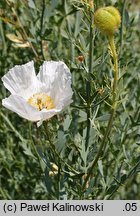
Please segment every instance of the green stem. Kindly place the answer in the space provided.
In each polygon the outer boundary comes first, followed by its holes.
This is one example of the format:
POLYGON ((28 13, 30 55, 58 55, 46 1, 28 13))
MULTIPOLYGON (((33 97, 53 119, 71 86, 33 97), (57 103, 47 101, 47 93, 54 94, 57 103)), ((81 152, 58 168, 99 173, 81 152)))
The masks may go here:
POLYGON ((6 53, 7 48, 6 44, 4 31, 3 26, 3 24, 1 20, 0 23, 0 32, 3 44, 2 42, 2 55, 3 57, 6 53))
POLYGON ((117 184, 115 188, 112 192, 106 199, 108 200, 113 196, 116 191, 118 191, 119 187, 124 184, 127 180, 135 174, 137 169, 140 164, 140 159, 135 166, 131 169, 124 180, 121 180, 121 182, 119 182, 118 186, 117 184))
POLYGON ((120 19, 122 19, 121 23, 120 32, 120 46, 119 59, 121 58, 123 43, 123 32, 124 24, 125 16, 125 12, 127 1, 128 0, 124 0, 122 10, 122 18, 120 19))
POLYGON ((64 165, 68 167, 68 168, 76 174, 79 174, 76 170, 67 163, 66 163, 64 159, 60 157, 59 153, 57 152, 54 145, 51 140, 48 129, 47 123, 45 121, 44 123, 45 129, 48 140, 51 148, 55 155, 58 157, 59 161, 62 161, 64 165))
POLYGON ((86 83, 86 88, 87 104, 87 128, 86 135, 85 150, 87 150, 89 142, 90 132, 91 124, 90 120, 91 114, 90 102, 91 104, 90 99, 91 91, 90 76, 91 72, 92 74, 93 58, 93 26, 92 28, 93 24, 93 14, 91 10, 90 12, 90 22, 91 20, 90 29, 90 39, 89 54, 89 66, 88 77, 88 81, 86 83))
POLYGON ((113 89, 112 93, 113 95, 112 108, 116 109, 116 92, 117 88, 118 74, 119 73, 118 66, 118 58, 117 54, 116 49, 114 38, 114 36, 111 37, 111 36, 107 39, 109 39, 109 44, 112 54, 112 55, 114 62, 114 69, 113 67, 114 72, 114 76, 113 89))
POLYGON ((70 42, 71 40, 70 49, 70 57, 71 63, 73 63, 75 59, 75 46, 73 42, 72 33, 71 21, 70 20, 68 16, 67 16, 69 13, 67 4, 68 4, 66 0, 64 1, 64 5, 66 20, 69 34, 71 38, 70 42))
POLYGON ((45 0, 42 0, 42 10, 40 24, 40 35, 42 35, 43 25, 44 14, 45 8, 45 0))
POLYGON ((116 92, 117 88, 118 74, 118 61, 116 49, 114 40, 114 36, 111 36, 107 39, 109 40, 109 44, 111 52, 114 62, 114 68, 113 66, 114 74, 114 78, 112 90, 112 94, 113 96, 112 101, 112 105, 111 112, 107 127, 101 143, 99 149, 95 158, 85 179, 83 186, 83 190, 84 190, 89 179, 92 174, 92 172, 99 159, 100 155, 101 156, 103 148, 105 148, 105 147, 107 143, 106 141, 110 133, 112 126, 115 113, 116 109, 116 92))
POLYGON ((31 146, 39 162, 42 172, 44 172, 44 170, 42 166, 42 162, 41 164, 42 159, 39 154, 37 150, 33 140, 31 140, 31 146))
POLYGON ((2 199, 8 200, 6 199, 13 199, 7 194, 9 193, 5 193, 5 192, 2 188, 1 186, 0 189, 0 193, 2 197, 2 199))
POLYGON ((43 26, 44 20, 45 4, 45 0, 42 0, 42 10, 40 24, 40 29, 41 43, 40 41, 41 45, 40 43, 41 47, 41 51, 43 59, 45 59, 44 53, 43 50, 42 37, 43 26))
POLYGON ((39 154, 37 150, 34 142, 32 136, 32 126, 33 125, 29 124, 29 134, 31 142, 31 146, 35 154, 37 159, 38 159, 42 172, 44 172, 44 170, 42 166, 42 161, 43 161, 39 154))
POLYGON ((58 177, 57 182, 58 180, 57 189, 57 199, 60 200, 60 182, 61 178, 60 180, 61 176, 61 164, 59 159, 58 166, 58 177))
POLYGON ((18 131, 17 129, 16 131, 16 129, 11 122, 7 116, 1 112, 0 111, 0 116, 4 119, 12 131, 15 133, 16 137, 18 137, 19 138, 21 142, 26 143, 26 141, 18 131))

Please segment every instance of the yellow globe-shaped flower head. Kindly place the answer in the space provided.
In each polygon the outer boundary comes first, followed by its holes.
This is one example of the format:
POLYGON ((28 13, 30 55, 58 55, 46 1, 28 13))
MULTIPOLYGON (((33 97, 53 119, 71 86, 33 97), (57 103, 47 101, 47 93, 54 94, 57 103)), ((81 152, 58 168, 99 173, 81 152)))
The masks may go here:
POLYGON ((112 6, 107 6, 109 7, 104 7, 100 8, 95 12, 94 17, 95 24, 98 29, 99 27, 99 30, 103 33, 108 36, 114 35, 118 28, 121 22, 121 17, 119 12, 116 8, 112 6))

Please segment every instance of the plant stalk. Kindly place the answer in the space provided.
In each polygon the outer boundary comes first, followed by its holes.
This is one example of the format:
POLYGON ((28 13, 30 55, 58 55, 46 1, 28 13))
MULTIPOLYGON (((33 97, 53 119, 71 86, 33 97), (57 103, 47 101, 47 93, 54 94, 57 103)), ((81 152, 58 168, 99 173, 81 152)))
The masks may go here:
POLYGON ((90 133, 91 125, 90 119, 91 115, 90 99, 91 91, 90 75, 92 73, 93 59, 93 14, 91 10, 90 13, 90 22, 91 20, 90 27, 90 39, 89 54, 89 66, 88 75, 88 79, 86 83, 86 88, 87 104, 87 110, 86 108, 87 116, 87 128, 86 135, 85 150, 87 150, 89 142, 90 133))
POLYGON ((122 10, 122 15, 121 13, 122 17, 122 18, 120 30, 120 46, 119 59, 121 58, 123 45, 123 32, 125 17, 125 13, 127 2, 127 0, 124 0, 122 10))
POLYGON ((83 185, 83 190, 85 190, 86 186, 87 183, 89 179, 92 174, 92 172, 99 159, 100 155, 101 156, 103 148, 105 148, 105 147, 107 143, 106 141, 111 131, 112 126, 115 113, 116 109, 116 93, 117 89, 118 73, 118 59, 117 55, 116 48, 114 40, 114 36, 110 36, 108 39, 109 41, 109 45, 111 52, 112 58, 113 56, 114 66, 113 64, 114 77, 112 89, 112 105, 111 112, 107 127, 105 132, 101 143, 99 149, 95 158, 90 168, 89 172, 88 172, 83 185))
POLYGON ((55 146, 52 141, 50 137, 48 127, 47 122, 44 122, 45 131, 47 136, 48 141, 52 150, 56 156, 56 158, 57 156, 60 162, 61 162, 66 166, 72 171, 76 174, 79 174, 75 169, 66 162, 65 161, 63 158, 61 158, 59 154, 55 148, 55 146))
POLYGON ((43 59, 45 60, 45 58, 43 50, 42 37, 43 28, 44 20, 45 4, 45 0, 42 0, 42 10, 40 24, 40 30, 41 42, 40 40, 41 46, 41 51, 43 59))

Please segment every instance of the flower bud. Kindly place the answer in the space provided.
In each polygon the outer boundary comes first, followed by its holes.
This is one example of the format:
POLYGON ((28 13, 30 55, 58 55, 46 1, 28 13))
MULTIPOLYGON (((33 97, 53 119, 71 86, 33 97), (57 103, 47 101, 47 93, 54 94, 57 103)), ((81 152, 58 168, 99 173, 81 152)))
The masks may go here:
POLYGON ((78 56, 77 60, 78 58, 78 61, 83 62, 85 58, 83 57, 85 56, 82 55, 78 56))
POLYGON ((95 24, 97 28, 99 28, 100 31, 108 36, 114 35, 118 28, 121 22, 121 17, 119 12, 116 8, 112 6, 107 6, 109 7, 104 7, 100 8, 95 12, 94 17, 95 24))

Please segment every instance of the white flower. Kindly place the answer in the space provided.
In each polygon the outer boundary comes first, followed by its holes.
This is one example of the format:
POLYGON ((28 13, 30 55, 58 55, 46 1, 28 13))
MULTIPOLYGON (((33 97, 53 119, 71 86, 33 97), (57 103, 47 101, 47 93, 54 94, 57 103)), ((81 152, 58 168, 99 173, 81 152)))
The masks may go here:
POLYGON ((36 77, 34 66, 34 62, 31 61, 26 64, 18 66, 16 66, 10 70, 7 74, 2 77, 3 85, 9 90, 11 94, 9 97, 2 100, 2 105, 7 108, 15 112, 20 116, 31 121, 39 122, 36 124, 40 126, 44 120, 48 119, 60 112, 72 102, 72 95, 73 93, 71 87, 71 75, 70 71, 66 65, 61 61, 55 62, 57 61, 45 61, 41 67, 40 66, 40 71, 36 77))

